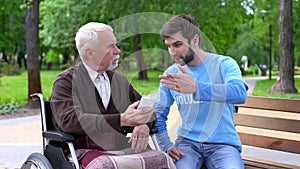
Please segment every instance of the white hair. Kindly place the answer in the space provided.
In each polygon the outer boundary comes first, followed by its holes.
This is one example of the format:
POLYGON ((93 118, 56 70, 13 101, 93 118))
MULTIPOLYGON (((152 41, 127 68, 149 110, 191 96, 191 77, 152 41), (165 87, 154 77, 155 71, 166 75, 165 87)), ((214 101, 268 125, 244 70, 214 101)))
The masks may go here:
POLYGON ((107 30, 113 31, 112 27, 108 25, 101 23, 93 22, 89 22, 81 27, 76 34, 75 39, 77 49, 81 59, 82 59, 83 61, 86 56, 86 49, 90 48, 91 49, 95 49, 99 42, 98 32, 104 31, 107 30))

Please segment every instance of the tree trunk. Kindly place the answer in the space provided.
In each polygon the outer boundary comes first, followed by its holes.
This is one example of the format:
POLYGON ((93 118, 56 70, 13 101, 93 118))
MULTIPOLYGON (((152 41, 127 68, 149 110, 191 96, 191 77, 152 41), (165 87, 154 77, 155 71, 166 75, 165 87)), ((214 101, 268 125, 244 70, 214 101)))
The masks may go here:
POLYGON ((140 34, 136 34, 136 36, 135 34, 133 38, 134 44, 134 50, 136 54, 138 70, 139 72, 138 80, 148 80, 147 73, 147 72, 144 61, 143 56, 141 44, 141 39, 140 34))
POLYGON ((26 8, 27 12, 26 17, 26 48, 27 60, 28 82, 28 102, 27 106, 31 108, 34 108, 38 106, 37 102, 33 101, 30 96, 32 94, 37 92, 41 93, 40 71, 39 58, 38 50, 39 48, 39 35, 38 31, 39 17, 39 6, 40 0, 34 0, 30 1, 26 1, 26 8))
POLYGON ((5 53, 5 49, 6 48, 2 47, 2 59, 3 61, 8 63, 7 55, 5 53))
POLYGON ((279 79, 271 88, 269 92, 270 93, 277 93, 281 94, 290 93, 297 93, 297 89, 295 88, 294 81, 294 56, 293 33, 293 23, 292 12, 293 10, 292 5, 292 1, 294 0, 279 0, 279 36, 280 56, 279 79))
POLYGON ((142 50, 141 41, 141 36, 139 32, 139 26, 137 22, 138 20, 138 18, 136 18, 135 21, 131 22, 133 23, 133 35, 134 51, 136 55, 137 60, 137 64, 139 73, 138 76, 138 80, 148 80, 146 67, 145 66, 142 50))

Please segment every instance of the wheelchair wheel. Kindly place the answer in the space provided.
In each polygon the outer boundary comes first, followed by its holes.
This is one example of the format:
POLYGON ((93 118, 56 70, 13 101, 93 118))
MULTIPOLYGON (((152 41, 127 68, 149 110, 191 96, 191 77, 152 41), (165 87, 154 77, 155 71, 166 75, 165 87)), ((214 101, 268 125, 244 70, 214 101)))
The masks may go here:
POLYGON ((22 169, 53 169, 52 165, 50 163, 46 157, 39 153, 34 153, 30 155, 23 164, 21 168, 22 169))

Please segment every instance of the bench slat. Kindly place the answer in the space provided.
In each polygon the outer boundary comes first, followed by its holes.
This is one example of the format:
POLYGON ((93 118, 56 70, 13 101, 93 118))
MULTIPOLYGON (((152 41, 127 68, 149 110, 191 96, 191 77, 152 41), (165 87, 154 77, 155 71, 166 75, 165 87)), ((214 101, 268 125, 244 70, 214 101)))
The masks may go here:
MULTIPOLYGON (((260 110, 265 110, 264 113, 266 112, 271 114, 273 110, 283 115, 286 113, 296 113, 300 114, 300 100, 287 99, 275 98, 270 98, 254 96, 248 96, 245 104, 237 104, 236 107, 235 120, 236 126, 243 126, 260 129, 264 129, 287 132, 292 133, 296 133, 300 134, 300 119, 288 119, 283 117, 275 117, 271 116, 267 117, 263 116, 259 116, 255 111, 260 110), (243 114, 243 113, 238 112, 239 108, 246 108, 248 113, 243 114), (256 114, 251 114, 251 111, 255 112, 256 114)), ((295 140, 291 140, 285 137, 279 138, 275 136, 267 136, 263 133, 260 132, 256 134, 247 133, 247 131, 239 131, 238 133, 241 139, 243 145, 246 145, 270 149, 293 153, 300 154, 300 141, 295 140)), ((264 168, 267 169, 271 168, 275 169, 284 168, 295 168, 300 169, 300 166, 294 166, 282 163, 270 161, 265 160, 260 158, 256 159, 251 157, 243 156, 244 161, 246 169, 260 169, 264 168)), ((245 109, 240 109, 241 111, 245 109)))
POLYGON ((300 120, 286 119, 270 117, 266 117, 253 115, 237 113, 235 113, 235 124, 238 126, 243 126, 259 128, 274 130, 281 131, 289 132, 298 133, 300 134, 300 120))
POLYGON ((300 148, 299 150, 300 144, 300 142, 298 141, 286 139, 271 137, 258 135, 246 133, 238 132, 239 135, 242 143, 244 145, 248 145, 253 146, 270 149, 283 151, 287 152, 296 153, 300 154, 300 148))
POLYGON ((248 96, 245 104, 239 104, 236 106, 240 107, 253 108, 266 110, 283 111, 294 113, 300 113, 300 107, 299 100, 291 99, 270 98, 267 98, 255 96, 248 96))
POLYGON ((245 165, 245 169, 300 169, 300 166, 291 165, 287 164, 279 163, 271 161, 255 158, 252 157, 242 156, 245 165))

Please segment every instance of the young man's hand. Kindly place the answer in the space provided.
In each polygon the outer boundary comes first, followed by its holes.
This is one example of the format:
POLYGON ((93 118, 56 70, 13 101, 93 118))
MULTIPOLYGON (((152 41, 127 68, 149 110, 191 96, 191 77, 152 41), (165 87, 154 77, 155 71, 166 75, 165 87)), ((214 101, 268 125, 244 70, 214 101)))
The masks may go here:
POLYGON ((167 151, 167 154, 170 155, 171 158, 175 161, 176 161, 182 158, 183 156, 184 158, 184 154, 181 150, 174 146, 170 147, 167 151))
POLYGON ((162 80, 159 81, 167 88, 175 91, 178 92, 187 94, 196 92, 197 86, 196 82, 192 77, 187 70, 186 70, 179 64, 177 64, 178 67, 182 73, 183 74, 178 74, 172 73, 165 75, 161 75, 158 77, 162 80))

